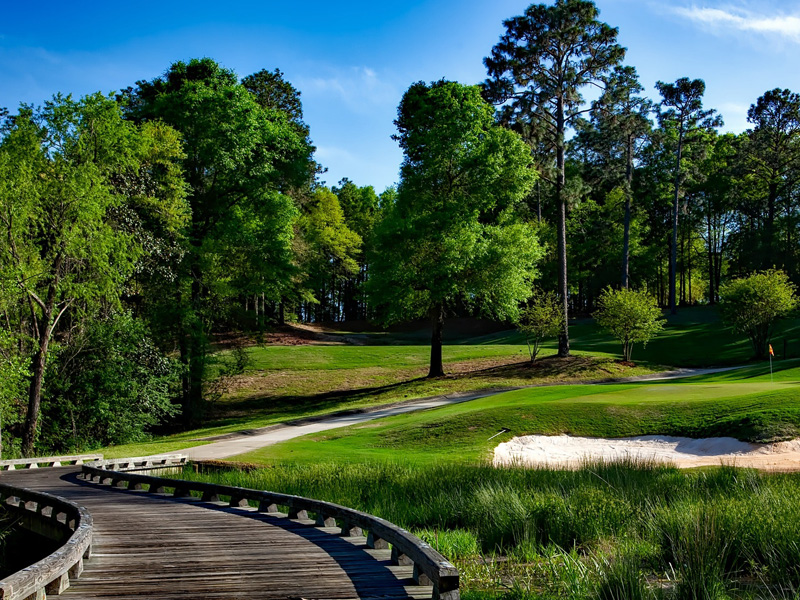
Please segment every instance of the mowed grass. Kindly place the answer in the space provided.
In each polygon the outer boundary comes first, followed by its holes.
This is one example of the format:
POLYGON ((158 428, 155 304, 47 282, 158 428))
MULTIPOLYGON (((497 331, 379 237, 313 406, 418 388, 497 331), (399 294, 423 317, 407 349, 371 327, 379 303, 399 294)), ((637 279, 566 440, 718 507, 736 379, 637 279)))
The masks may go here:
MULTIPOLYGON (((172 452, 200 443, 197 439, 272 425, 302 418, 319 416, 343 410, 359 409, 448 393, 523 386, 544 383, 562 383, 603 380, 647 374, 677 366, 727 365, 746 362, 752 353, 747 340, 722 326, 713 307, 683 309, 669 320, 667 330, 645 348, 637 346, 634 351, 635 368, 618 363, 619 345, 588 319, 571 325, 572 359, 554 359, 555 341, 546 342, 541 361, 531 367, 523 337, 514 330, 478 336, 462 336, 456 328, 450 328, 443 354, 448 377, 426 380, 429 351, 426 329, 400 334, 363 334, 359 337, 369 345, 253 346, 247 349, 249 364, 244 374, 233 379, 227 393, 218 401, 209 405, 201 428, 147 442, 101 449, 110 457, 172 452)), ((776 334, 774 344, 779 356, 783 351, 783 338, 787 338, 789 355, 800 351, 800 320, 786 321, 776 334)))
POLYGON ((486 459, 496 444, 518 435, 541 434, 551 435, 564 434, 601 437, 616 437, 655 434, 695 437, 730 436, 746 441, 762 442, 789 439, 800 435, 800 367, 797 359, 780 364, 772 382, 767 365, 755 365, 738 370, 675 381, 598 385, 573 385, 527 388, 435 409, 411 413, 303 437, 238 456, 236 460, 265 464, 290 460, 296 462, 332 461, 347 462, 399 460, 419 464, 478 463, 486 459), (489 440, 504 428, 508 431, 489 440))

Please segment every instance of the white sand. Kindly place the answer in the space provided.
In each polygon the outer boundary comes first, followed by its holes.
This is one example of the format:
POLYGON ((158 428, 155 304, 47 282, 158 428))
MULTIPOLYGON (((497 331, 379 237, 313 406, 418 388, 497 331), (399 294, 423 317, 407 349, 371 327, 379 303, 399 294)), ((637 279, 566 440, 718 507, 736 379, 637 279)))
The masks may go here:
POLYGON ((726 437, 699 439, 653 435, 614 439, 577 437, 565 435, 555 436, 532 435, 516 437, 496 447, 494 453, 494 466, 509 465, 560 468, 576 468, 589 461, 614 461, 629 459, 670 463, 680 468, 726 464, 770 470, 800 470, 800 439, 770 444, 753 444, 726 437))

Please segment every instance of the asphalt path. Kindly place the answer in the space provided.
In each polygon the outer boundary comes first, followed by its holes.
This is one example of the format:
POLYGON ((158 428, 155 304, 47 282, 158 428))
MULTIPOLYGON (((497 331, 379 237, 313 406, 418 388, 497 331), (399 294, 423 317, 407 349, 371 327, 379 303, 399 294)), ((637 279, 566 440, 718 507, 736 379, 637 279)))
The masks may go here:
MULTIPOLYGON (((211 460, 228 458, 302 436, 410 412, 432 409, 482 398, 517 389, 524 389, 518 386, 463 393, 456 393, 431 397, 360 410, 349 411, 252 430, 243 431, 197 441, 215 440, 210 443, 181 450, 191 460, 211 460)), ((724 368, 692 369, 682 369, 666 372, 620 379, 590 382, 598 385, 618 383, 660 381, 721 372, 736 369, 741 367, 728 367, 724 368)), ((555 384, 539 384, 525 387, 544 387, 569 384, 557 383, 555 384)))

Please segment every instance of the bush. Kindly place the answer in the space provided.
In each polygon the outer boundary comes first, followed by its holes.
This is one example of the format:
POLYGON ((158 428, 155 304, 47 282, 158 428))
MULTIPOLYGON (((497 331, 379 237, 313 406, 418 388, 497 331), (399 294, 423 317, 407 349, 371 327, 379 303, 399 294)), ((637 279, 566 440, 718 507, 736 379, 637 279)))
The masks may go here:
POLYGON ((750 339, 756 358, 766 358, 767 348, 776 322, 793 311, 797 305, 796 287, 781 270, 768 270, 763 272, 756 272, 747 277, 736 279, 722 286, 720 290, 720 311, 724 322, 738 332, 745 333, 750 339))
POLYGON ((148 430, 179 411, 171 402, 172 394, 176 391, 179 371, 176 361, 164 355, 153 343, 144 324, 127 312, 91 323, 79 337, 60 349, 58 359, 50 367, 47 380, 44 420, 40 444, 41 449, 56 452, 81 450, 100 446, 138 441, 147 438, 148 430))
POLYGON ((627 289, 614 290, 607 287, 601 294, 598 300, 599 309, 594 316, 599 325, 610 333, 623 344, 623 357, 624 361, 630 361, 633 346, 635 342, 641 342, 645 345, 653 337, 663 329, 664 320, 655 298, 651 296, 645 291, 638 291, 627 289))
POLYGON ((557 337, 562 330, 564 317, 563 308, 556 294, 552 292, 546 292, 536 289, 528 302, 527 306, 521 310, 517 327, 525 336, 529 351, 531 362, 535 361, 539 351, 541 342, 547 338, 557 337))

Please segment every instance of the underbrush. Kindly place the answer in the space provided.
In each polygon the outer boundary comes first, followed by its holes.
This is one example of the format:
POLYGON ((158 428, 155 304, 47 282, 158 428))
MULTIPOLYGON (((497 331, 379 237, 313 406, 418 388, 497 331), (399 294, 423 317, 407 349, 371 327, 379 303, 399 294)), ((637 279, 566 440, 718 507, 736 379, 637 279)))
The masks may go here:
POLYGON ((648 463, 589 464, 576 472, 462 465, 429 466, 388 463, 281 464, 248 472, 238 471, 198 474, 187 468, 186 477, 323 499, 376 514, 414 532, 460 566, 464 599, 526 600, 536 598, 577 598, 602 600, 645 599, 800 598, 800 475, 770 474, 725 467, 688 472, 648 463))

